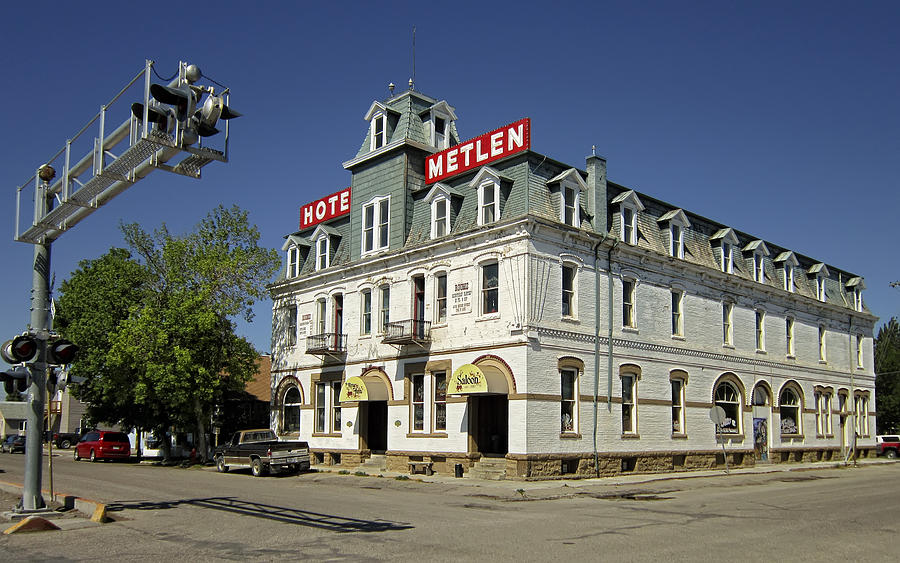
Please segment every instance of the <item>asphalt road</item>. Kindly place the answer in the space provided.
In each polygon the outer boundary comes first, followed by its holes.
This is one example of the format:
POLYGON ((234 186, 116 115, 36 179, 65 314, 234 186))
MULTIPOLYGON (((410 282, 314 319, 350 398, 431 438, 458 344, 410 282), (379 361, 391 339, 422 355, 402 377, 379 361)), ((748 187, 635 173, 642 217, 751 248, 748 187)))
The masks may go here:
MULTIPOLYGON (((244 472, 221 474, 202 468, 182 469, 130 464, 74 462, 69 451, 54 459, 55 490, 108 503, 117 522, 88 528, 0 537, 0 561, 114 560, 155 561, 173 558, 196 561, 302 559, 329 560, 515 560, 686 561, 709 560, 746 561, 897 560, 897 538, 900 531, 900 462, 849 468, 701 476, 690 474, 675 478, 640 477, 552 483, 484 482, 443 478, 435 482, 316 473, 287 477, 255 478, 244 472)), ((0 455, 0 480, 21 484, 24 456, 0 455)))

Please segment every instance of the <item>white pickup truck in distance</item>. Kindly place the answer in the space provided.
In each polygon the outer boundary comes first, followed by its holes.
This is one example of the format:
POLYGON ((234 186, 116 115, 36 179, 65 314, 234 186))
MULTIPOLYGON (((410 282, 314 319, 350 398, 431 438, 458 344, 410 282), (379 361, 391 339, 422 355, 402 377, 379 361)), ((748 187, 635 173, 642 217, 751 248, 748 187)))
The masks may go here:
POLYGON ((296 473, 310 468, 310 459, 308 446, 306 442, 279 441, 271 429, 254 429, 235 432, 229 442, 217 448, 214 455, 218 472, 226 472, 231 468, 250 468, 253 476, 260 476, 270 473, 296 473))

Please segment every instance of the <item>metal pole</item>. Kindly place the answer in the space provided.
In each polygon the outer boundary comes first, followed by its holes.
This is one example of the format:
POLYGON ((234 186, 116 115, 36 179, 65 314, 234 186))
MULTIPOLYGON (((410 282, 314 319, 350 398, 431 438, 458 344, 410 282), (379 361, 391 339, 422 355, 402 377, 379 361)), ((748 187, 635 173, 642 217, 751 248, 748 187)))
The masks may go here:
MULTIPOLYGON (((38 344, 37 360, 30 365, 31 382, 29 390, 29 404, 26 410, 26 428, 25 475, 22 502, 22 511, 34 511, 46 507, 41 493, 42 453, 42 434, 46 392, 46 361, 48 330, 49 302, 49 281, 51 246, 49 242, 34 245, 34 255, 32 271, 33 278, 31 316, 31 329, 35 334, 38 344)), ((36 194, 35 205, 38 216, 44 216, 52 204, 52 196, 48 197, 50 180, 55 176, 55 171, 48 164, 39 169, 41 184, 36 194)))

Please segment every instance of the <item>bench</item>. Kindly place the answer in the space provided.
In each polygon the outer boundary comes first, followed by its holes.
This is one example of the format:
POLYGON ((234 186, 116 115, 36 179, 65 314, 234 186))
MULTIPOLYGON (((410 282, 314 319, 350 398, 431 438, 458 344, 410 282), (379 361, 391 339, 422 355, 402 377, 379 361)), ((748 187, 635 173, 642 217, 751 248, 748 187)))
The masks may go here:
POLYGON ((409 470, 410 474, 418 474, 420 473, 429 476, 433 475, 433 462, 423 462, 409 462, 409 470))

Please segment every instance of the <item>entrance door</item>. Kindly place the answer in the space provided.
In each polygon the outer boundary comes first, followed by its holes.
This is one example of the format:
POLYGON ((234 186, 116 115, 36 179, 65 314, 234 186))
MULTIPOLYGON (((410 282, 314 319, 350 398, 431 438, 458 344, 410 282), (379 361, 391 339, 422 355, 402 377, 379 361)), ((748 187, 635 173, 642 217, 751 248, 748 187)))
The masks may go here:
POLYGON ((479 396, 470 396, 468 400, 469 412, 469 432, 474 448, 474 452, 490 455, 505 455, 508 451, 508 397, 504 395, 483 395, 479 396))
POLYGON ((360 419, 364 425, 361 429, 362 448, 381 453, 387 450, 387 428, 388 422, 387 401, 367 401, 360 403, 360 419))

